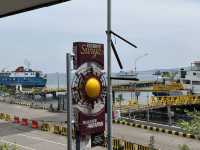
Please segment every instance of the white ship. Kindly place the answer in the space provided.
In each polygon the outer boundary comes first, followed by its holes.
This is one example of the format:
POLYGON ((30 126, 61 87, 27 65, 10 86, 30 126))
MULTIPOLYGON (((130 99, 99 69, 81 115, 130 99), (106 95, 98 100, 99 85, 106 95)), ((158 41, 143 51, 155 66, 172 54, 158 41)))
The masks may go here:
POLYGON ((181 83, 182 83, 182 84, 184 88, 185 89, 191 92, 191 94, 198 95, 200 95, 200 61, 195 61, 191 63, 191 66, 189 70, 181 69, 180 70, 176 76, 175 75, 175 80, 176 80, 181 83))

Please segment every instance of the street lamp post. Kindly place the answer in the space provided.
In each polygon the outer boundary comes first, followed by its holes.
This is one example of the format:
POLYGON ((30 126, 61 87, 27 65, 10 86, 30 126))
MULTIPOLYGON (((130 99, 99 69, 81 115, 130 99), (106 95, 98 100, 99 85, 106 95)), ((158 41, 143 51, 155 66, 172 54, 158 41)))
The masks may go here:
POLYGON ((111 96, 112 92, 111 77, 111 0, 107 0, 107 109, 107 138, 108 150, 112 150, 112 94, 111 96))
MULTIPOLYGON (((134 67, 135 70, 135 74, 137 78, 137 61, 138 61, 144 57, 150 55, 147 53, 144 54, 139 56, 135 59, 134 63, 135 69, 134 67)), ((137 100, 137 104, 138 102, 139 93, 136 92, 137 85, 136 81, 134 84, 135 94, 135 99, 137 100)))
POLYGON ((144 57, 150 55, 147 53, 144 54, 139 56, 135 59, 134 63, 135 69, 134 67, 135 71, 136 77, 137 75, 137 61, 138 61, 144 57))
POLYGON ((57 89, 59 92, 60 83, 60 79, 58 71, 56 74, 57 74, 57 89))

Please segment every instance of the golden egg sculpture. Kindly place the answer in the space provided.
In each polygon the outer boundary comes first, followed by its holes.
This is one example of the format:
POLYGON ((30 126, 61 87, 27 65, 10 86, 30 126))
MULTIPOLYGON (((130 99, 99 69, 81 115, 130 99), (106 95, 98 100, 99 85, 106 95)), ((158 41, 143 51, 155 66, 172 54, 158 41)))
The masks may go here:
POLYGON ((98 97, 100 94, 101 89, 101 85, 99 81, 100 80, 95 79, 97 78, 91 77, 93 78, 90 78, 86 81, 85 88, 86 93, 88 97, 93 98, 98 97))

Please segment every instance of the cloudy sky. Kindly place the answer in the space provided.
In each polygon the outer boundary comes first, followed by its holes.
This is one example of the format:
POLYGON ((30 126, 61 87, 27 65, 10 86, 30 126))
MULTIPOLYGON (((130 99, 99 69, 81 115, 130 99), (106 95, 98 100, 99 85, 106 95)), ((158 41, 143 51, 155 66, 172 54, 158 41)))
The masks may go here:
MULTIPOLYGON (((150 54, 137 62, 137 66, 138 70, 145 70, 159 68, 169 68, 187 66, 194 60, 200 60, 200 2, 196 0, 113 0, 112 13, 112 29, 119 34, 136 44, 139 48, 135 49, 117 39, 113 38, 115 42, 125 70, 130 70, 134 68, 134 60, 138 57, 146 53, 150 54)), ((106 27, 106 0, 72 0, 72 1, 54 6, 0 19, 0 69, 4 68, 13 69, 19 65, 23 65, 25 58, 29 60, 34 68, 42 70, 47 73, 56 72, 65 72, 65 53, 71 51, 73 41, 85 41, 98 42, 106 44, 106 37, 105 33, 106 27)), ((119 71, 119 68, 113 56, 113 71, 119 71)))

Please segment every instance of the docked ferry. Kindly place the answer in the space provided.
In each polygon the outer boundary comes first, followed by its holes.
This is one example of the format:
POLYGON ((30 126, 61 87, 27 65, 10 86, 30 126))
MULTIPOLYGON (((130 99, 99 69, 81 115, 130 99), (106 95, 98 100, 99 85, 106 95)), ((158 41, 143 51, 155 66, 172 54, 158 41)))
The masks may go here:
POLYGON ((179 81, 182 85, 183 85, 184 89, 188 90, 192 93, 190 94, 199 95, 200 95, 200 61, 195 61, 191 63, 191 65, 190 69, 187 70, 182 68, 178 73, 176 77, 175 75, 175 80, 179 81))
POLYGON ((0 85, 3 85, 9 87, 15 87, 19 90, 25 87, 26 88, 41 87, 45 87, 47 82, 46 75, 45 75, 40 71, 34 71, 31 69, 26 69, 22 66, 20 66, 14 71, 4 71, 0 72, 0 85))
POLYGON ((200 95, 200 61, 196 61, 192 62, 190 67, 185 68, 181 68, 181 69, 177 71, 175 75, 171 75, 174 74, 169 72, 164 72, 164 76, 163 73, 160 73, 160 75, 159 79, 162 81, 165 81, 163 82, 166 86, 166 84, 170 84, 173 82, 179 83, 183 86, 183 90, 182 91, 178 91, 162 92, 153 92, 154 95, 157 96, 180 95, 190 94, 195 95, 200 95))

